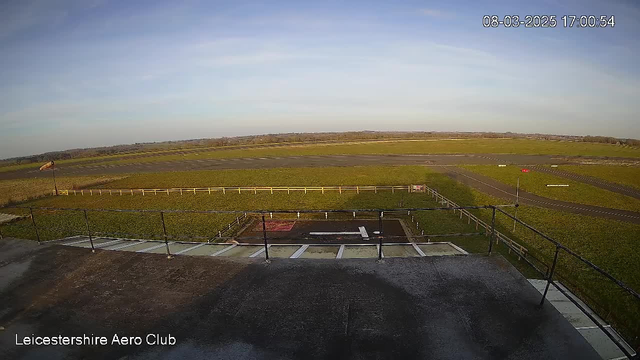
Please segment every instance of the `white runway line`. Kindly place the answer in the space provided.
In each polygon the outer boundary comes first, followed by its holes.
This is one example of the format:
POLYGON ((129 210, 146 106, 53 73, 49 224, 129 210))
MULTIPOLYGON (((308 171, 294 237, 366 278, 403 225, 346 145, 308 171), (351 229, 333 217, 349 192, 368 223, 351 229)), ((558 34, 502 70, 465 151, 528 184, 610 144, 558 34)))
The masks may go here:
POLYGON ((343 245, 340 246, 338 253, 336 257, 336 259, 341 259, 343 255, 345 247, 344 243, 343 245))

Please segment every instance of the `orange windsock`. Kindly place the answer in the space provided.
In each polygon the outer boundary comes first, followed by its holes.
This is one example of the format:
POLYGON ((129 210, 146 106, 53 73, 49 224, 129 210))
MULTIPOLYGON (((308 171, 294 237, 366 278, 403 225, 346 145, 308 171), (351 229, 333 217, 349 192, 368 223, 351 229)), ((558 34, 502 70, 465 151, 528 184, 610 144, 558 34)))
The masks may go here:
POLYGON ((51 161, 41 166, 39 170, 41 171, 44 170, 54 167, 54 161, 51 161))

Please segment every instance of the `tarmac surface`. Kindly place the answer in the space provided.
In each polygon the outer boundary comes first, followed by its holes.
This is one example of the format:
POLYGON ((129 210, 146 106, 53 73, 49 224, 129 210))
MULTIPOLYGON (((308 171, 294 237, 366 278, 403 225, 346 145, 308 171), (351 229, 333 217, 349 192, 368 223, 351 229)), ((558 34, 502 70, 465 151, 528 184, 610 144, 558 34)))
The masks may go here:
MULTIPOLYGON (((579 214, 599 217, 640 224, 640 213, 629 211, 581 204, 557 200, 543 197, 521 190, 519 192, 519 203, 522 204, 579 214)), ((499 198, 507 200, 513 204, 516 200, 516 188, 512 186, 502 183, 489 177, 474 173, 465 169, 456 167, 441 167, 435 166, 431 168, 444 174, 453 179, 482 192, 499 198)))
MULTIPOLYGON (((310 244, 335 243, 339 244, 356 243, 377 243, 376 233, 379 229, 379 220, 369 220, 357 219, 355 220, 297 220, 285 221, 293 225, 289 231, 266 231, 270 243, 291 243, 293 239, 295 243, 310 244), (361 227, 365 228, 365 232, 360 232, 361 227)), ((384 219, 383 223, 384 241, 406 243, 409 239, 400 221, 396 219, 384 219)), ((263 243, 262 223, 257 221, 236 236, 238 242, 257 243, 263 243)))
MULTIPOLYGON (((85 165, 62 165, 56 169, 58 176, 73 175, 105 175, 152 172, 200 170, 238 169, 259 169, 285 167, 316 167, 339 166, 390 165, 451 165, 474 164, 506 164, 529 165, 556 164, 579 164, 585 161, 594 162, 599 158, 539 155, 493 154, 409 154, 407 155, 330 155, 275 157, 209 159, 151 162, 139 162, 135 163, 102 165, 98 163, 85 165)), ((0 172, 0 180, 41 177, 50 177, 49 171, 39 171, 37 165, 33 168, 13 171, 0 172)))
MULTIPOLYGON (((540 293, 501 256, 452 256, 374 260, 344 260, 340 261, 284 259, 266 263, 261 260, 200 257, 179 257, 169 260, 163 255, 98 250, 94 255, 85 249, 51 245, 34 250, 29 248, 0 268, 0 303, 4 305, 0 313, 0 352, 10 359, 112 359, 125 357, 129 359, 369 359, 599 359, 598 355, 568 321, 549 302, 539 308, 540 293), (39 336, 106 336, 111 344, 114 335, 143 337, 142 346, 16 346, 16 337, 39 336), (144 341, 148 334, 157 334, 162 338, 175 337, 175 345, 149 345, 144 341)), ((0 249, 21 247, 23 240, 0 240, 0 249)))

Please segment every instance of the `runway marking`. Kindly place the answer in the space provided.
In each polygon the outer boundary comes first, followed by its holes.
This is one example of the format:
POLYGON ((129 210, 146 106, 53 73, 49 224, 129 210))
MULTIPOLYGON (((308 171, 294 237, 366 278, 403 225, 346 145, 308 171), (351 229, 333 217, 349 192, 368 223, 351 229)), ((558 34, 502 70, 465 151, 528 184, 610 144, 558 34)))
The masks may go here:
MULTIPOLYGON (((599 213, 609 215, 613 215, 617 216, 630 218, 635 219, 640 219, 640 217, 631 215, 606 211, 591 209, 585 207, 564 205, 562 204, 557 204, 533 199, 520 195, 520 199, 522 199, 533 202, 550 206, 551 207, 559 207, 580 210, 587 212, 599 213)), ((515 198, 515 195, 511 193, 496 187, 483 181, 468 175, 459 172, 453 171, 454 174, 461 175, 489 187, 499 191, 508 195, 512 198, 515 198)))
POLYGON ((345 247, 345 245, 343 244, 341 245, 340 246, 340 247, 336 257, 336 259, 341 259, 343 255, 345 247))

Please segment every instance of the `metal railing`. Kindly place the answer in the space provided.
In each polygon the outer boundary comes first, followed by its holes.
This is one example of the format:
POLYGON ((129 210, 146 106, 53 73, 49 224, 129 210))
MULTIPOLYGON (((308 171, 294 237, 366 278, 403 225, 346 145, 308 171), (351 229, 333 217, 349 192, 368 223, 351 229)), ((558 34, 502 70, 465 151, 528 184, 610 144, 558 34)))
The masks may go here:
MULTIPOLYGON (((382 259, 382 250, 383 240, 391 237, 384 234, 384 224, 383 219, 386 213, 405 213, 409 216, 412 212, 425 211, 459 211, 461 218, 466 215, 469 223, 474 220, 477 227, 482 227, 489 236, 488 254, 492 253, 494 243, 502 243, 520 255, 523 259, 545 278, 547 282, 540 303, 540 307, 544 304, 550 285, 554 286, 565 295, 565 290, 560 288, 553 280, 559 255, 561 251, 580 261, 608 279, 633 297, 635 301, 640 301, 640 294, 626 284, 575 252, 528 224, 506 212, 501 208, 517 206, 510 205, 459 206, 431 189, 425 188, 429 192, 438 200, 447 205, 443 207, 383 209, 378 208, 368 209, 297 210, 249 210, 245 211, 231 210, 143 210, 121 209, 93 209, 71 208, 9 206, 5 208, 29 210, 31 224, 38 241, 41 242, 38 224, 33 210, 69 211, 82 211, 86 228, 86 235, 89 239, 92 251, 96 251, 93 241, 94 234, 91 229, 87 212, 141 213, 158 214, 162 227, 162 237, 165 244, 167 256, 172 257, 169 246, 169 236, 167 232, 164 215, 173 213, 192 214, 242 214, 243 219, 255 214, 261 218, 265 260, 269 260, 269 242, 266 226, 266 216, 270 217, 274 214, 305 214, 322 214, 326 217, 330 214, 350 214, 363 213, 374 214, 378 221, 378 233, 370 237, 378 240, 378 260, 382 259), (546 266, 548 270, 544 271, 528 260, 531 255, 528 251, 522 251, 523 247, 496 230, 496 213, 503 214, 548 241, 556 247, 552 263, 546 266), (492 220, 490 225, 468 211, 480 209, 492 209, 492 220)), ((602 324, 571 296, 566 296, 588 316, 617 346, 629 359, 633 356, 622 343, 611 334, 602 324)), ((228 229, 240 224, 240 215, 234 221, 228 225, 228 229)))

